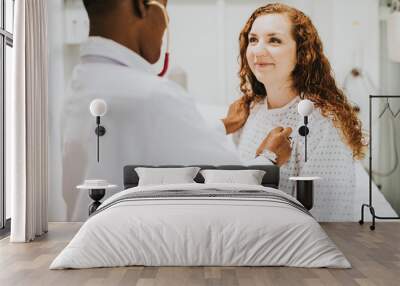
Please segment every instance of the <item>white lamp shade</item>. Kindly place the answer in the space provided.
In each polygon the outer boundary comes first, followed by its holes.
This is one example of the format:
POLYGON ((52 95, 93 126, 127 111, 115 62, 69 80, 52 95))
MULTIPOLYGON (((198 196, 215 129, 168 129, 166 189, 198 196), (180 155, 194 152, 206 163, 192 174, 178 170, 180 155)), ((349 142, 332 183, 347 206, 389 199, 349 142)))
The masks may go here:
POLYGON ((91 101, 90 106, 90 111, 92 115, 96 117, 99 116, 103 116, 106 114, 107 110, 107 103, 102 99, 95 99, 91 101))
POLYGON ((305 100, 301 100, 298 105, 298 110, 299 114, 303 116, 307 116, 311 114, 312 113, 314 109, 314 105, 313 102, 307 99, 303 99, 305 100))

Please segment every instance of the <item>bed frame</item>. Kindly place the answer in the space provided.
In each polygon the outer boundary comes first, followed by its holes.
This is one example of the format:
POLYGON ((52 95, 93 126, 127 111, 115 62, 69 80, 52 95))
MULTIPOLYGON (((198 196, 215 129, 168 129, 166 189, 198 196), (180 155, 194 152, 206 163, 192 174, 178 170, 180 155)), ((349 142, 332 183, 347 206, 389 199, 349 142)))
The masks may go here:
MULTIPOLYGON (((214 165, 187 165, 190 166, 196 166, 202 169, 208 169, 231 170, 247 170, 251 169, 262 170, 267 171, 262 180, 262 186, 270 187, 278 189, 279 181, 279 167, 272 165, 254 165, 250 166, 230 165, 212 166, 214 165)), ((170 168, 187 167, 183 165, 162 165, 158 166, 148 165, 128 165, 124 167, 123 176, 124 189, 135 187, 138 185, 139 179, 138 175, 134 169, 137 167, 165 168, 170 167, 170 168)), ((195 182, 200 183, 204 183, 204 178, 200 173, 194 178, 195 182)))

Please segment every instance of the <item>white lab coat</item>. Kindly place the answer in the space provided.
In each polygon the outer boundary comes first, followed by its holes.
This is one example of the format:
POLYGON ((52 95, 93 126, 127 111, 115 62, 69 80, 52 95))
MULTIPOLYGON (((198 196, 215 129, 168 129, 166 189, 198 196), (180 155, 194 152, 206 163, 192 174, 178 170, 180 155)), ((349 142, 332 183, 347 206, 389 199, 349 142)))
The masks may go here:
POLYGON ((158 77, 152 69, 151 65, 137 54, 116 42, 100 37, 90 37, 88 41, 81 46, 81 63, 74 68, 69 94, 64 102, 61 122, 62 150, 62 178, 63 197, 66 204, 68 220, 81 220, 87 217, 87 206, 90 202, 86 192, 81 192, 78 199, 78 192, 74 191, 76 185, 82 183, 84 179, 97 178, 106 179, 111 183, 117 184, 122 188, 123 166, 130 164, 240 164, 237 154, 226 149, 226 136, 209 128, 197 110, 190 96, 180 87, 171 81, 158 77), (101 123, 106 129, 106 134, 100 138, 100 164, 96 158, 95 118, 89 112, 90 101, 96 98, 104 99, 108 106, 108 111, 101 119, 101 123))

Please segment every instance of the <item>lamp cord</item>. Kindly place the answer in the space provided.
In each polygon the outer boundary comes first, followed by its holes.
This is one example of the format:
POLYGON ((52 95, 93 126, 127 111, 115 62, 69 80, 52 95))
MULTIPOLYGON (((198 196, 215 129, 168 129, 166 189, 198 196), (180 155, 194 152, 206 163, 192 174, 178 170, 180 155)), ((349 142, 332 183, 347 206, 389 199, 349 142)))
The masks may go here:
POLYGON ((98 124, 97 127, 97 162, 99 162, 99 138, 100 128, 100 124, 98 124))
POLYGON ((305 133, 304 131, 305 143, 305 162, 307 162, 307 143, 308 127, 307 129, 308 121, 308 116, 304 116, 304 129, 305 133))

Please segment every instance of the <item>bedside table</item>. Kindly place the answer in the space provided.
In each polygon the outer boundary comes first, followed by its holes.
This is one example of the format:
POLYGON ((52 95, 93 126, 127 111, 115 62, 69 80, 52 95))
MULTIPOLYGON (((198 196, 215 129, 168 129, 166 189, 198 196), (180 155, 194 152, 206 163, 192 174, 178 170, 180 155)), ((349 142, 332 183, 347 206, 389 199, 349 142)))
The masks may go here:
POLYGON ((105 184, 100 184, 96 185, 86 182, 91 180, 86 180, 84 184, 80 185, 77 186, 77 189, 85 189, 89 191, 89 197, 93 200, 92 204, 90 204, 88 209, 89 215, 89 216, 94 212, 97 210, 97 209, 101 204, 100 200, 104 197, 107 188, 108 189, 119 187, 117 185, 107 184, 107 182, 102 180, 102 182, 105 182, 105 184))
POLYGON ((307 210, 311 210, 313 207, 313 184, 314 180, 318 180, 323 178, 319 177, 290 177, 289 180, 296 181, 296 199, 303 204, 303 205, 307 210))

